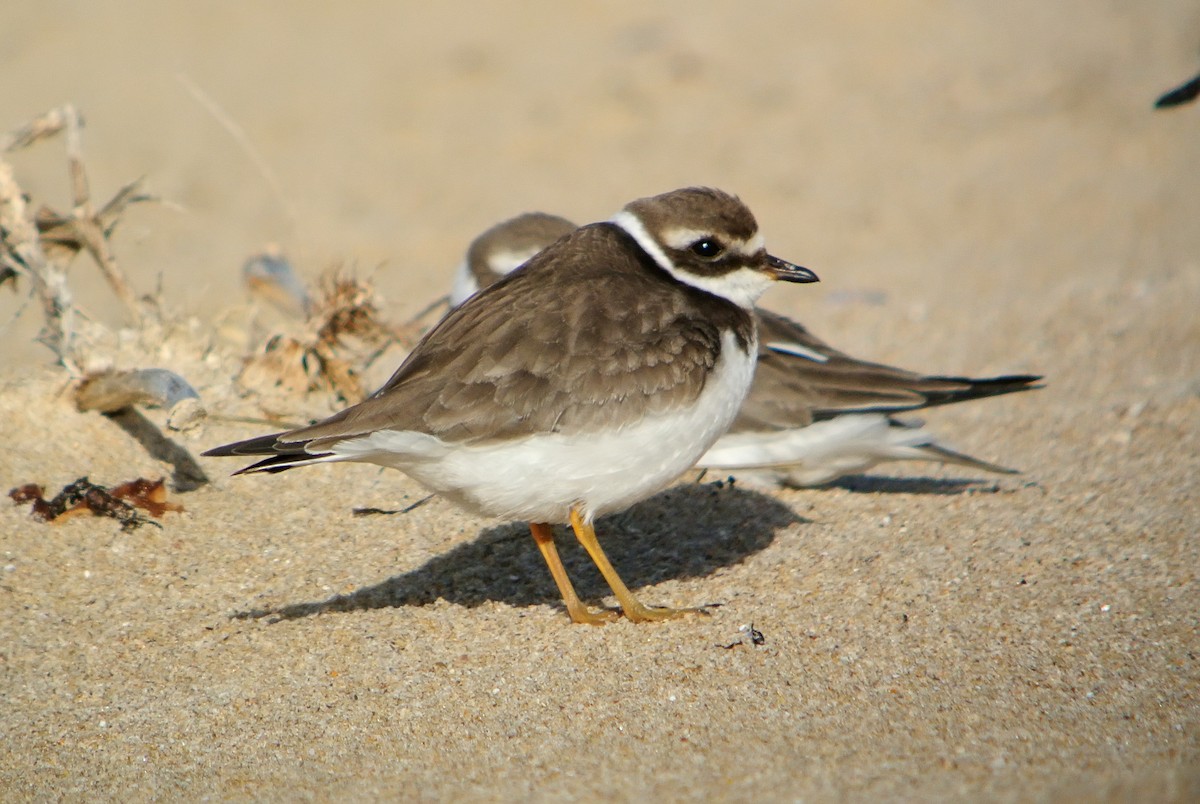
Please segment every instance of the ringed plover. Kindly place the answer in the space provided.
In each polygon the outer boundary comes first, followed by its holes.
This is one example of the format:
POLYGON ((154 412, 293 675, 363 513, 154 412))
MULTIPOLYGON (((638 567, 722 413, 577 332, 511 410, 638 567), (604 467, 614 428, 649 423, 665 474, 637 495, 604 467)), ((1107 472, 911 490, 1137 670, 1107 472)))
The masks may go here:
POLYGON ((613 613, 591 611, 578 597, 557 554, 550 523, 568 522, 611 588, 625 616, 634 621, 666 619, 687 611, 645 606, 625 586, 597 541, 592 520, 650 497, 691 467, 730 426, 750 387, 759 346, 753 303, 773 281, 816 282, 814 272, 769 255, 752 212, 736 197, 712 188, 688 188, 630 202, 609 221, 577 228, 450 313, 421 340, 389 380, 367 399, 311 426, 219 446, 205 456, 266 456, 238 472, 274 472, 325 461, 362 461, 400 469, 426 487, 479 514, 527 521, 574 622, 602 623, 613 613))
MULTIPOLYGON (((894 414, 1034 388, 1040 376, 1014 375, 983 379, 926 375, 851 357, 819 339, 798 322, 757 307, 759 338, 757 371, 750 392, 731 427, 696 463, 699 468, 736 472, 747 480, 802 487, 824 485, 846 474, 860 473, 884 461, 917 460, 956 464, 987 472, 1015 473, 1010 469, 957 452, 937 439, 922 423, 898 419, 894 414)), ((449 302, 454 307, 515 269, 537 252, 574 230, 575 225, 565 218, 534 211, 492 226, 472 242, 455 278, 449 302)))

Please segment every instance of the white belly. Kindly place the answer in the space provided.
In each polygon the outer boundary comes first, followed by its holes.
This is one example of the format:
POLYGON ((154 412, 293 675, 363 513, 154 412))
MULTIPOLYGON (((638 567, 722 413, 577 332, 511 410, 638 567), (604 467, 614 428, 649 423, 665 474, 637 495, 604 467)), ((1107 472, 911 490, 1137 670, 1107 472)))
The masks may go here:
POLYGON ((863 472, 881 462, 911 460, 956 464, 988 472, 1009 473, 1013 470, 957 452, 939 440, 917 420, 900 424, 883 414, 846 414, 793 430, 729 433, 723 435, 697 462, 698 467, 737 472, 739 477, 757 485, 815 486, 830 482, 844 475, 863 472))
POLYGON ((846 474, 864 471, 879 462, 913 457, 912 443, 928 439, 927 433, 892 427, 886 415, 878 414, 850 414, 790 430, 729 433, 723 435, 698 461, 697 467, 730 471, 774 468, 797 485, 819 485, 846 474))
POLYGON ((382 431, 334 446, 334 459, 367 461, 400 469, 422 484, 474 512, 490 516, 538 522, 567 522, 571 507, 578 505, 586 519, 621 510, 654 494, 691 467, 729 427, 745 397, 753 377, 756 349, 752 343, 748 354, 739 347, 732 333, 724 334, 721 356, 695 405, 688 409, 632 422, 619 429, 590 434, 545 433, 512 442, 475 446, 454 446, 429 435, 408 431, 382 431))

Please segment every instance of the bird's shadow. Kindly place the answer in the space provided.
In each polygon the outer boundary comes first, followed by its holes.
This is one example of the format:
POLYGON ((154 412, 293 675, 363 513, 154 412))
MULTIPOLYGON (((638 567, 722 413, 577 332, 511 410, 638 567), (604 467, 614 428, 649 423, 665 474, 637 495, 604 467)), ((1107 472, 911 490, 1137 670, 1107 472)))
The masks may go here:
MULTIPOLYGON (((707 576, 722 567, 734 565, 771 544, 779 530, 807 521, 774 498, 724 482, 676 486, 617 515, 600 518, 595 528, 618 573, 633 590, 665 580, 707 576)), ((327 612, 428 605, 442 599, 468 608, 495 601, 518 607, 560 603, 561 598, 525 523, 510 523, 486 529, 475 539, 429 561, 425 565, 371 586, 323 600, 235 612, 233 619, 296 619, 327 612)), ((609 594, 609 589, 567 527, 556 527, 555 533, 562 560, 583 600, 594 601, 609 594)))
POLYGON ((830 488, 839 488, 853 493, 925 495, 953 496, 967 494, 999 493, 1002 489, 996 482, 979 479, 942 478, 926 477, 899 477, 880 475, 850 475, 839 478, 826 486, 830 488))

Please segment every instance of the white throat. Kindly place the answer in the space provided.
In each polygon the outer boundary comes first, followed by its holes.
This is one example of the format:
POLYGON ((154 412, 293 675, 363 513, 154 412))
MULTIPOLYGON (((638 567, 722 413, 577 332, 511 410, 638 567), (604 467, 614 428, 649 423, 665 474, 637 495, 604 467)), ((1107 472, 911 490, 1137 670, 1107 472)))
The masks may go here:
POLYGON ((609 220, 628 233, 646 253, 650 255, 658 265, 679 281, 729 300, 747 310, 752 310, 756 302, 774 280, 764 272, 746 268, 715 276, 700 276, 679 269, 671 260, 661 246, 649 233, 640 219, 628 210, 620 210, 609 220))

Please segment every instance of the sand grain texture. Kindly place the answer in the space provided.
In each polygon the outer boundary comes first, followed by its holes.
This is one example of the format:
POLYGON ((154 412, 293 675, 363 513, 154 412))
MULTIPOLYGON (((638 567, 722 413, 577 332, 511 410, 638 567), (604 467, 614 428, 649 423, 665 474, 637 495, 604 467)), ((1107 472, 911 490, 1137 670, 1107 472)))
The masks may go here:
MULTIPOLYGON (((773 290, 767 302, 853 355, 944 373, 1043 372, 1045 390, 930 412, 933 427, 967 452, 1024 469, 1025 475, 963 486, 961 473, 921 467, 889 469, 824 490, 767 492, 685 483, 601 524, 600 535, 622 574, 647 602, 722 604, 712 615, 656 625, 571 626, 524 526, 471 518, 436 500, 403 515, 353 517, 353 507, 402 508, 424 494, 401 474, 347 465, 230 479, 231 461, 202 460, 210 484, 171 496, 187 510, 129 533, 107 518, 36 524, 24 508, 0 504, 0 786, 4 799, 412 799, 1196 800, 1200 795, 1200 206, 1200 105, 1153 112, 1154 97, 1197 71, 1200 16, 1193 3, 799 3, 699 8, 692 4, 537 5, 527 14, 376 3, 200 6, 14 2, 0 31, 5 128, 67 99, 81 107, 94 197, 145 173, 149 190, 183 206, 132 208, 113 241, 122 266, 140 290, 162 284, 171 324, 110 343, 116 368, 168 366, 196 386, 210 412, 246 416, 254 405, 231 390, 241 353, 225 337, 243 258, 278 241, 310 280, 332 262, 372 273, 397 320, 446 290, 466 241, 497 220, 534 207, 595 221, 636 197, 699 182, 738 192, 757 213, 773 252, 816 269, 821 286, 773 290), (181 72, 223 106, 278 175, 279 194, 174 76, 181 72), (753 646, 742 627, 752 622, 766 642, 753 646)), ((84 474, 103 484, 175 473, 110 419, 75 410, 26 313, 0 343, 0 482, 58 487, 84 474)), ((57 145, 10 156, 27 191, 61 209, 67 190, 57 145)), ((83 258, 70 271, 76 298, 98 320, 119 329, 123 311, 83 258)), ((169 438, 190 454, 263 429, 216 420, 169 438)), ((607 592, 566 537, 563 554, 585 597, 607 592)), ((307 417, 329 413, 328 399, 297 404, 307 417)), ((1 290, 0 313, 7 320, 20 298, 1 290)))

